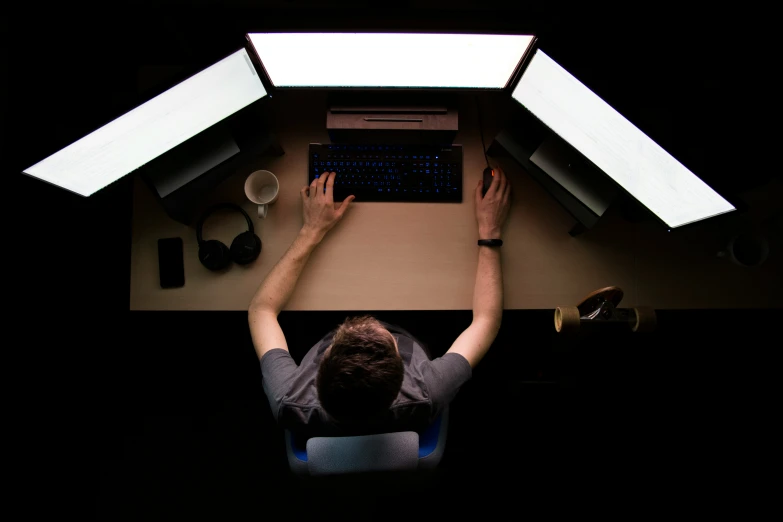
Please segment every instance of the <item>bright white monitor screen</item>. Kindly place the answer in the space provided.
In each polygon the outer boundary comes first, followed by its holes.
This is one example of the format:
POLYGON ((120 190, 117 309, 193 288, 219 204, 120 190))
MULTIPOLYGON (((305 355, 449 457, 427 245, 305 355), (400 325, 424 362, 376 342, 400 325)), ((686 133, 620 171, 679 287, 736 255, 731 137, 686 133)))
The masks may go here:
POLYGON ((518 101, 547 126, 581 153, 672 228, 735 210, 733 206, 624 117, 539 49, 534 55, 512 95, 518 101))
POLYGON ((470 88, 503 89, 508 83, 534 38, 529 35, 363 33, 251 33, 247 35, 274 86, 280 87, 431 88, 470 88))
POLYGON ((246 50, 242 49, 189 78, 145 103, 25 170, 25 173, 84 196, 88 196, 138 168, 266 95, 265 90, 251 62, 246 50))

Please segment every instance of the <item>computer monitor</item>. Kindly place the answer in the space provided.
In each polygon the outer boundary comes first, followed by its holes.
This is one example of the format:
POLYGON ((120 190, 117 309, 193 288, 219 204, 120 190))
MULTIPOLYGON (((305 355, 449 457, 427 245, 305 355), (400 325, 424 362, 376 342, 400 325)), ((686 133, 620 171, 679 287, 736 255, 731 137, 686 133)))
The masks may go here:
POLYGON ((241 49, 162 93, 68 146, 26 169, 22 172, 84 196, 88 196, 206 130, 263 97, 267 94, 246 50, 241 49))
POLYGON ((505 88, 514 78, 514 74, 536 39, 530 35, 483 34, 365 33, 281 33, 249 33, 247 36, 273 87, 286 88, 341 88, 474 89, 497 90, 505 88))
POLYGON ((545 125, 569 144, 659 218, 671 229, 735 210, 733 206, 639 129, 538 48, 534 54, 513 91, 512 96, 545 125))

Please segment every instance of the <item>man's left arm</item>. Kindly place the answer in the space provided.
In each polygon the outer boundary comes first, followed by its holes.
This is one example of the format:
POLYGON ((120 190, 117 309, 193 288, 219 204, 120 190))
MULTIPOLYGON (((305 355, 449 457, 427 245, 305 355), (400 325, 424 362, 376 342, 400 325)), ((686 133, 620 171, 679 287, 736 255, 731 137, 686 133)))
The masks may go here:
POLYGON ((339 205, 335 205, 333 198, 333 187, 336 173, 324 174, 301 190, 303 209, 303 226, 293 243, 265 278, 250 303, 248 317, 252 340, 259 359, 267 352, 274 348, 288 349, 286 341, 277 319, 278 315, 291 296, 304 267, 313 251, 333 226, 342 218, 354 196, 349 196, 339 205))

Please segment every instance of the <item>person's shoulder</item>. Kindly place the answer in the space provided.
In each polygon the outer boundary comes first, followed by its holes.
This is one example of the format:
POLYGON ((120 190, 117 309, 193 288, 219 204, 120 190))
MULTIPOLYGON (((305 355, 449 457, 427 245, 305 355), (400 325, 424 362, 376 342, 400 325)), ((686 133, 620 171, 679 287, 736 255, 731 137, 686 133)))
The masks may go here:
POLYGON ((293 360, 288 350, 281 348, 273 348, 264 353, 264 354, 259 361, 262 367, 267 364, 273 364, 276 362, 282 361, 293 360))
POLYGON ((447 380, 464 382, 472 376, 472 369, 467 359, 460 354, 447 352, 446 354, 428 361, 422 366, 427 369, 423 372, 427 377, 441 381, 447 380))

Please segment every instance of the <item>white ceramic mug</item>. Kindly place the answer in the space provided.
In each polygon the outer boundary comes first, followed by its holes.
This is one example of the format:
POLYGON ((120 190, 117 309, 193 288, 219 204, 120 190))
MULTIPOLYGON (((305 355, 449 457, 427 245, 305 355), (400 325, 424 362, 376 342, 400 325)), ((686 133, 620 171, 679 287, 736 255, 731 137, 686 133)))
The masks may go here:
POLYGON ((279 192, 279 181, 272 172, 264 170, 258 170, 250 174, 246 180, 244 188, 247 198, 252 202, 258 204, 258 218, 266 218, 269 205, 273 204, 277 200, 279 192))

